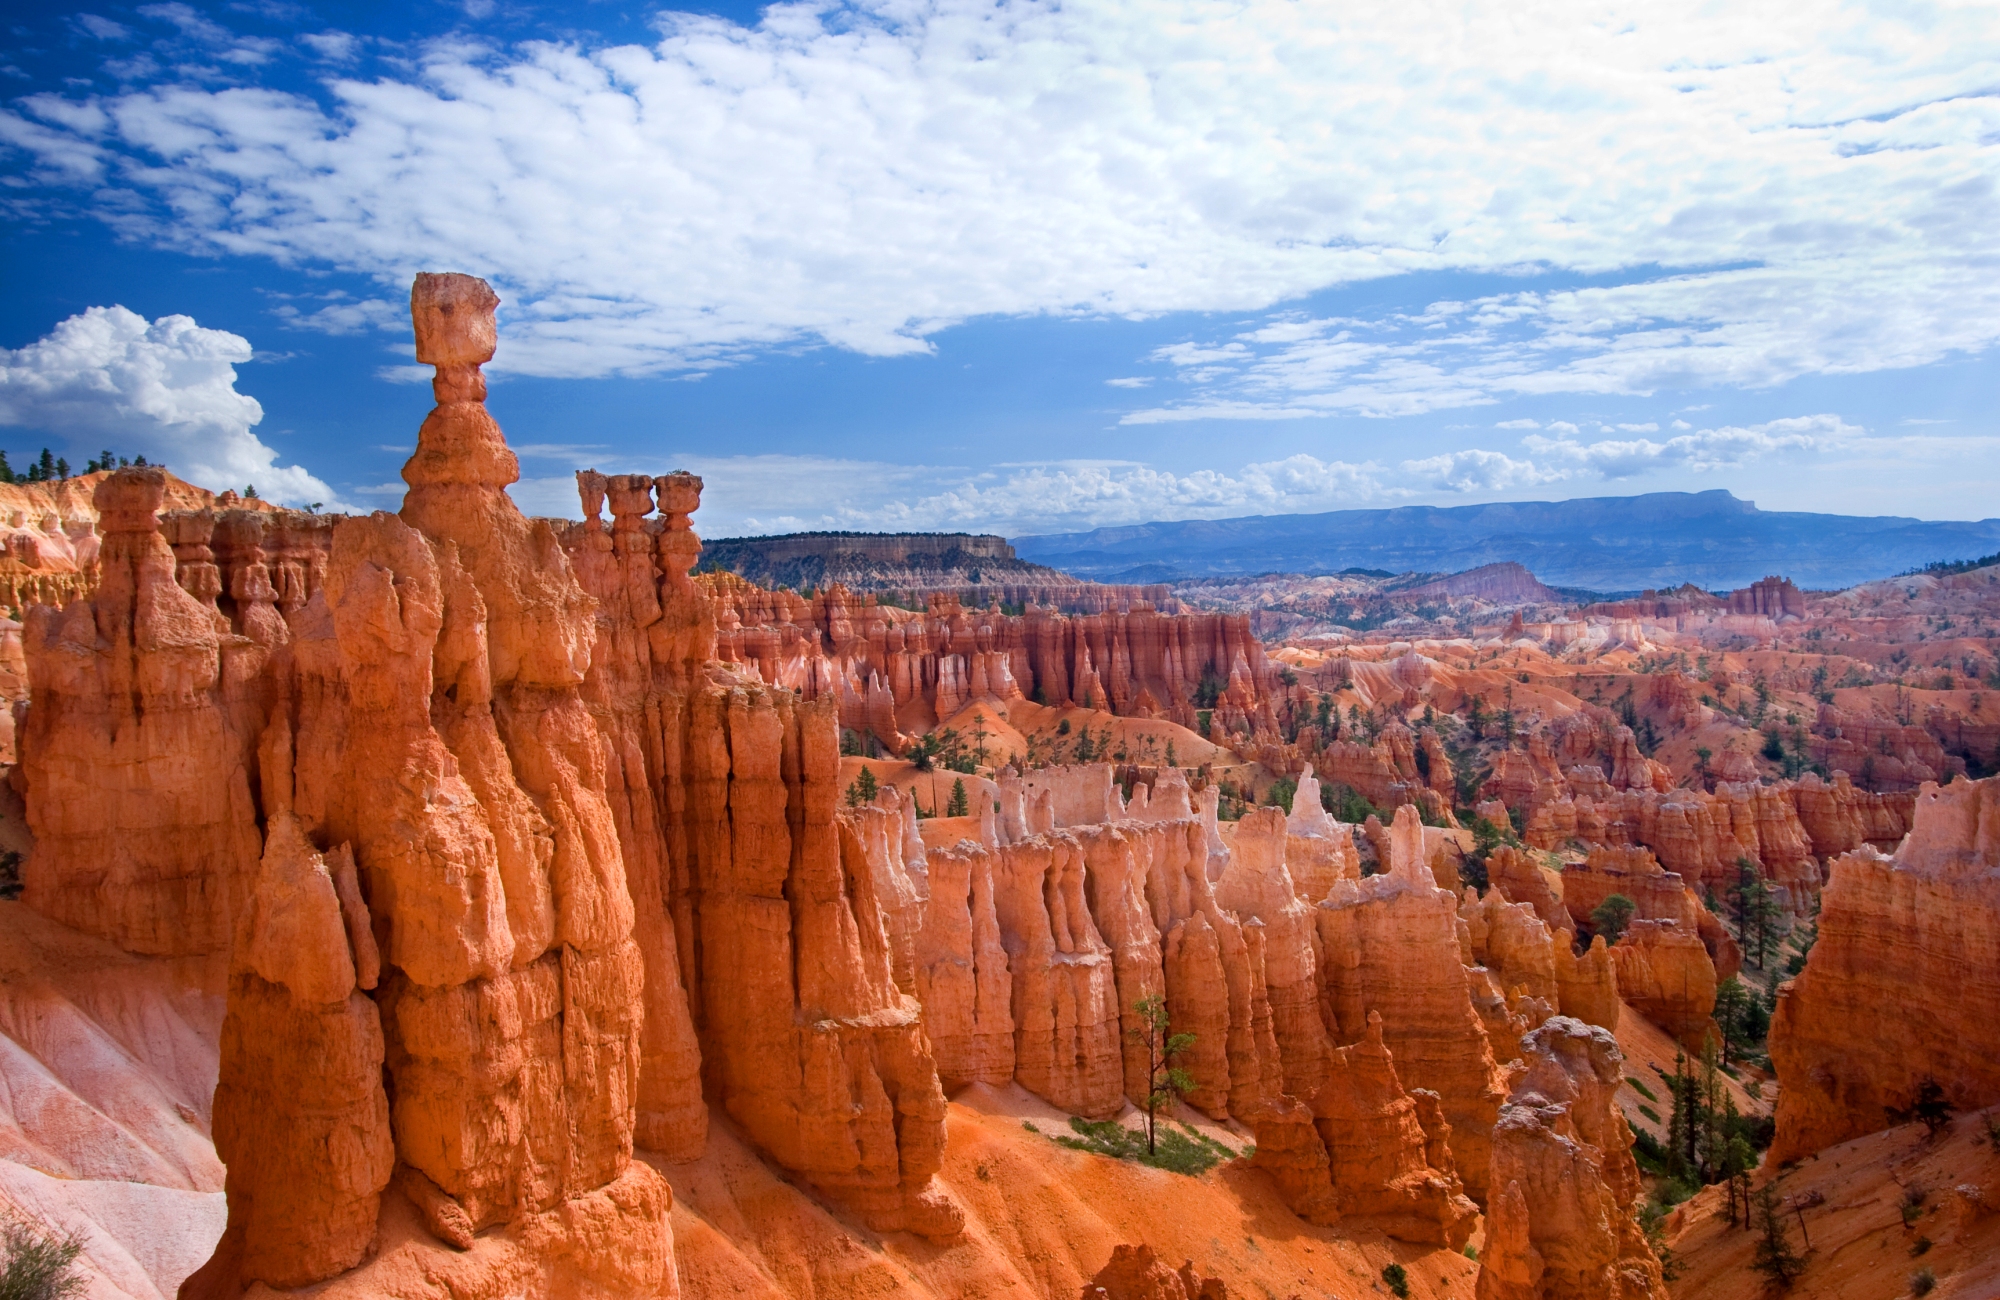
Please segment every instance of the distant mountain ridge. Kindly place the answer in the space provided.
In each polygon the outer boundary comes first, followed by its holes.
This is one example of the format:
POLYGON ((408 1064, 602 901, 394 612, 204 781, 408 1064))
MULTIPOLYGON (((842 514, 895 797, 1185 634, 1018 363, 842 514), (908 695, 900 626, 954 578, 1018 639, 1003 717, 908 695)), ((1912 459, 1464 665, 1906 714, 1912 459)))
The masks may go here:
POLYGON ((1722 489, 1543 502, 1517 502, 1451 507, 1422 506, 1154 523, 1010 539, 1019 557, 1103 582, 1165 582, 1183 578, 1273 572, 1331 574, 1350 568, 1451 573, 1511 561, 1525 566, 1546 584, 1604 591, 1662 588, 1692 582, 1706 588, 1740 588, 1768 574, 1786 574, 1803 587, 1842 588, 1939 561, 1966 558, 2000 550, 2000 518, 1958 522, 1762 510, 1722 489))

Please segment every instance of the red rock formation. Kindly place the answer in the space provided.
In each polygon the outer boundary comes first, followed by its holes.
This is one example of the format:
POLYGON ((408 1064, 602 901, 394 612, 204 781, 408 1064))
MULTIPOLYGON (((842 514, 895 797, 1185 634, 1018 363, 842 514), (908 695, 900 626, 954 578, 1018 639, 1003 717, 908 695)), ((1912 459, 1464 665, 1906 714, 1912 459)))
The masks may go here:
POLYGON ((1085 901, 1085 854, 1075 836, 1055 831, 997 851, 993 869, 996 911, 1012 977, 1015 1077, 1025 1087, 1064 1109, 1094 1118, 1114 1114, 1124 1105, 1125 1077, 1120 998, 1112 952, 1097 929, 1085 901))
POLYGON ((916 988, 942 1085, 949 1090, 975 1081, 1004 1086, 1015 1074, 1014 1023, 1011 1000, 1012 980, 995 906, 991 854, 961 848, 928 854, 930 896, 918 945, 916 988))
POLYGON ((2000 777, 1920 791, 1911 833, 1892 859, 1864 847, 1833 862, 1819 920, 1819 937, 1800 976, 1781 988, 1769 1048, 1781 1082, 1773 1160, 1792 1160, 1893 1123, 1891 1112, 1908 1108, 1924 1079, 1936 1079, 1954 1108, 1975 1109, 2000 1100, 2000 874, 2000 777))
POLYGON ((1110 1260, 1082 1289, 1082 1300, 1227 1300, 1229 1290, 1220 1279, 1199 1277, 1190 1261, 1175 1271, 1159 1259, 1150 1245, 1116 1245, 1110 1260))
POLYGON ((1283 1067, 1283 1090, 1301 1098, 1311 1097, 1323 1074, 1328 1043, 1320 1016, 1314 910, 1298 897, 1285 864, 1290 842, 1285 814, 1273 807, 1250 811, 1237 823, 1232 860, 1215 886, 1216 903, 1261 930, 1264 955, 1264 980, 1274 1035, 1283 1067))
POLYGON ((360 899, 351 858, 343 845, 331 866, 307 841, 294 817, 281 811, 271 821, 267 848, 237 930, 215 1108, 217 1153, 228 1167, 229 1228, 203 1280, 220 1293, 234 1280, 290 1288, 332 1276, 362 1262, 375 1238, 380 1199, 395 1162, 383 1076, 384 1042, 378 1008, 365 992, 376 985, 379 965, 366 906, 360 899))
POLYGON ((1498 846, 1487 855, 1488 882, 1508 902, 1530 904, 1539 918, 1554 931, 1572 935, 1576 928, 1565 901, 1566 872, 1545 867, 1536 855, 1506 846, 1498 846))
POLYGON ((1587 952, 1578 956, 1567 942, 1557 942, 1553 951, 1560 1014, 1616 1032, 1621 1005, 1615 962, 1602 936, 1595 936, 1587 952))
POLYGON ((1625 1003, 1679 1040, 1691 1054, 1698 1054, 1710 1029, 1717 988, 1716 968, 1697 934, 1669 921, 1635 920, 1610 952, 1616 966, 1618 993, 1625 1003))
MULTIPOLYGON (((437 405, 421 432, 404 513, 336 522, 321 584, 289 615, 284 652, 263 660, 271 717, 254 749, 239 739, 224 756, 254 770, 267 826, 262 869, 234 914, 240 916, 216 1132, 232 1156, 231 1226, 215 1259, 189 1283, 188 1295, 234 1295, 253 1278, 291 1287, 339 1271, 366 1250, 390 1155, 379 1111, 385 1064, 395 1156, 423 1219, 451 1242, 503 1223, 524 1289, 539 1293, 610 1281, 651 1289, 672 1275, 665 1183, 631 1156, 640 1084, 645 971, 607 780, 605 743, 582 699, 593 638, 591 607, 547 524, 525 521, 505 494, 515 464, 484 406, 479 366, 493 353, 492 292, 471 278, 424 276, 411 295, 420 358, 438 366, 437 405), (335 1064, 285 1092, 285 1058, 335 1064), (323 1223, 324 1239, 297 1227, 323 1223)), ((167 591, 163 539, 142 527, 153 503, 144 474, 122 472, 107 480, 106 551, 141 555, 155 607, 187 610, 187 623, 228 626, 204 601, 223 584, 203 578, 202 520, 175 525, 187 590, 167 591)), ((237 616, 254 626, 297 585, 255 581, 260 538, 235 538, 233 563, 246 569, 237 616)), ((363 1265, 378 1280, 411 1268, 411 1243, 363 1265)), ((108 564, 99 610, 119 608, 114 566, 108 564)), ((228 709, 238 737, 251 710, 228 709)), ((208 905, 226 923, 233 909, 215 898, 208 905)))
POLYGON ((1458 943, 1455 896, 1433 884, 1422 854, 1422 827, 1413 808, 1404 807, 1390 830, 1391 860, 1388 872, 1356 881, 1340 881, 1318 909, 1322 1018, 1340 1043, 1358 1042, 1367 1031, 1369 1013, 1380 1012, 1385 1042, 1395 1059, 1397 1073, 1407 1086, 1437 1092, 1452 1130, 1451 1153, 1474 1201, 1484 1196, 1491 1128, 1502 1094, 1486 1034, 1472 1005, 1458 943))
POLYGON ((1145 895, 1152 858, 1168 852, 1164 836, 1175 834, 1170 829, 1103 826, 1074 830, 1084 847, 1089 907, 1099 932, 1111 947, 1122 1044, 1123 1093, 1128 1097, 1144 1098, 1151 1090, 1150 1067, 1141 1018, 1134 1008, 1141 1000, 1166 996, 1162 941, 1145 895))
POLYGON ((168 486, 163 470, 122 470, 99 483, 97 501, 104 529, 100 586, 94 602, 29 608, 24 637, 34 704, 21 745, 36 852, 24 867, 25 899, 37 911, 135 952, 182 955, 226 951, 243 884, 262 854, 245 752, 247 738, 230 726, 265 658, 265 647, 231 641, 208 608, 175 582, 175 557, 154 520, 168 486))
POLYGON ((1163 614, 1146 600, 1133 600, 1126 611, 1068 615, 1038 606, 1019 616, 963 607, 955 596, 933 595, 926 613, 906 611, 834 584, 809 600, 784 592, 764 592, 730 575, 706 574, 700 579, 717 601, 719 658, 752 667, 764 682, 838 700, 842 727, 873 735, 894 752, 976 700, 1036 699, 1053 706, 1083 705, 1125 716, 1165 718, 1190 728, 1198 726, 1197 705, 1210 710, 1216 731, 1255 744, 1282 741, 1275 703, 1281 688, 1244 616, 1206 613, 1163 614))
MULTIPOLYGON (((111 471, 96 471, 88 474, 34 483, 20 482, 0 484, 0 517, 4 517, 4 531, 0 531, 0 608, 22 618, 28 606, 43 605, 60 608, 94 594, 99 578, 100 530, 95 492, 111 471)), ((218 495, 163 472, 162 508, 173 511, 217 511, 265 512, 277 509, 264 501, 240 498, 233 490, 218 495)))
POLYGON ((1614 1098, 1622 1077, 1622 1058, 1610 1032, 1561 1016, 1530 1034, 1523 1044, 1527 1068, 1515 1084, 1493 1132, 1492 1198, 1477 1288, 1478 1300, 1666 1300, 1660 1265, 1631 1214, 1642 1187, 1629 1148, 1633 1139, 1614 1098))
POLYGON ((1329 1154, 1333 1210, 1339 1217, 1360 1219, 1398 1239, 1459 1250, 1471 1232, 1478 1209, 1463 1195, 1449 1158, 1449 1127, 1433 1093, 1422 1094, 1431 1104, 1428 1124, 1418 1099, 1404 1090, 1385 1042, 1380 1013, 1372 1013, 1361 1041, 1333 1051, 1324 1083, 1311 1100, 1315 1125, 1329 1154))
POLYGON ((1610 895, 1621 894, 1634 902, 1636 919, 1671 921, 1685 931, 1699 935, 1714 964, 1718 981, 1725 981, 1739 972, 1742 956, 1740 945, 1677 874, 1663 870, 1650 851, 1639 847, 1606 847, 1594 848, 1585 863, 1567 863, 1562 871, 1563 903, 1576 923, 1592 926, 1591 915, 1610 895))

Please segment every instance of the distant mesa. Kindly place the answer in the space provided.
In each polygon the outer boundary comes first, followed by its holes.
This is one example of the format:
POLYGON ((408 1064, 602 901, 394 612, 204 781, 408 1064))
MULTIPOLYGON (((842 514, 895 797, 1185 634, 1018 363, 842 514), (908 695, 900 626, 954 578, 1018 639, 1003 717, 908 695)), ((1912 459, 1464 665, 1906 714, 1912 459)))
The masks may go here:
POLYGON ((1173 582, 1187 578, 1256 574, 1452 573, 1508 561, 1525 566, 1547 584, 1609 592, 1669 587, 1690 581, 1708 589, 1745 588, 1773 570, 1789 574, 1802 588, 1838 589, 1946 560, 2000 550, 2000 518, 1964 522, 1766 511, 1723 490, 1538 502, 1517 502, 1455 507, 1421 507, 1152 523, 1011 539, 1020 556, 1082 577, 1121 582, 1173 582))
POLYGON ((729 571, 762 588, 819 591, 838 584, 852 591, 874 593, 891 600, 921 601, 928 592, 953 592, 969 604, 1040 604, 1070 612, 1095 612, 1128 608, 1136 600, 1164 607, 1172 602, 1171 592, 1161 584, 1108 584, 1082 580, 1052 567, 1019 558, 1014 547, 1000 536, 959 533, 877 533, 827 531, 704 540, 701 572, 729 571))

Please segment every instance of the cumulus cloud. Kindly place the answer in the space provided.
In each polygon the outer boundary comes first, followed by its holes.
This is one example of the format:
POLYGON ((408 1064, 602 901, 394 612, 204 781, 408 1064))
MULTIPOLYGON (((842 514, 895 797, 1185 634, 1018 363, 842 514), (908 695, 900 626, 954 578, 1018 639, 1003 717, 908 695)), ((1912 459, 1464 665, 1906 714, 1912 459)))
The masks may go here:
MULTIPOLYGON (((1670 467, 1684 467, 1697 473, 1732 467, 1778 452, 1827 452, 1850 445, 1865 432, 1835 415, 1823 414, 1777 420, 1747 427, 1729 426, 1684 434, 1659 442, 1644 438, 1603 440, 1590 443, 1531 434, 1522 440, 1530 450, 1559 464, 1584 468, 1608 478, 1626 478, 1670 467)), ((1613 425, 1618 430, 1656 430, 1657 425, 1613 425)))
MULTIPOLYGON (((252 83, 221 90, 162 83, 78 101, 33 95, 0 116, 0 141, 32 157, 33 180, 71 191, 125 234, 166 244, 374 274, 399 289, 415 269, 451 265, 492 277, 508 300, 501 365, 548 376, 655 372, 725 363, 760 349, 821 341, 881 356, 925 351, 936 330, 980 315, 1256 312, 1335 284, 1415 271, 1682 268, 1624 283, 1442 303, 1417 317, 1340 321, 1282 315, 1160 357, 1197 390, 1134 416, 1135 423, 1243 415, 1400 414, 1545 392, 1630 393, 1688 384, 1772 385, 1796 374, 1903 367, 1987 347, 2000 335, 2000 200, 1994 187, 2000 11, 1980 6, 1881 11, 1824 0, 1777 6, 1661 6, 1630 0, 1535 0, 1440 10, 1419 6, 1043 4, 1025 0, 865 0, 853 6, 772 5, 756 27, 669 13, 651 47, 547 42, 500 48, 454 38, 329 82, 317 99, 255 85, 257 47, 180 3, 139 10, 235 62, 252 83)), ((331 59, 358 49, 319 32, 309 44, 331 59)))
POLYGON ((1500 452, 1484 449, 1470 449, 1436 456, 1403 462, 1401 468, 1430 489, 1460 493, 1481 492, 1500 492, 1538 485, 1570 477, 1565 470, 1544 468, 1529 460, 1518 460, 1500 452))
POLYGON ((236 366, 252 359, 250 343, 232 332, 203 328, 185 315, 169 315, 152 322, 121 306, 91 308, 58 324, 47 336, 18 350, 0 349, 0 424, 67 441, 78 461, 106 446, 117 454, 142 454, 191 482, 217 490, 254 484, 266 498, 292 503, 321 502, 338 508, 338 498, 328 485, 300 467, 277 465, 277 452, 251 431, 264 417, 259 402, 235 389, 236 366))
MULTIPOLYGON (((907 465, 832 457, 773 455, 742 456, 687 455, 597 465, 606 472, 660 472, 668 465, 701 473, 706 483, 697 527, 709 536, 832 528, 907 530, 973 529, 1017 535, 1168 518, 1202 518, 1331 509, 1377 500, 1407 498, 1409 491, 1382 482, 1380 465, 1321 460, 1304 454, 1244 466, 1233 472, 1202 470, 1183 474, 1125 461, 1074 461, 973 470, 964 467, 907 465)), ((573 475, 525 478, 510 491, 528 512, 575 517, 579 508, 573 475)))

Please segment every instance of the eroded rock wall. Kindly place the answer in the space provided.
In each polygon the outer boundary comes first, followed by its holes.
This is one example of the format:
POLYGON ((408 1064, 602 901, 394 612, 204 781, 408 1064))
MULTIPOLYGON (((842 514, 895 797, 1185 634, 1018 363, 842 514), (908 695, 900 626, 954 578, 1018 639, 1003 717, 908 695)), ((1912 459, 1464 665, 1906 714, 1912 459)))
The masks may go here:
POLYGON ((1936 1081, 1954 1108, 1968 1110, 2000 1102, 2000 777, 1973 782, 1962 778, 1945 787, 1927 786, 1917 794, 1913 829, 1893 858, 1865 846, 1833 861, 1819 919, 1819 936, 1800 975, 1782 987, 1768 1042, 1780 1084, 1772 1160, 1794 1159, 1896 1122, 1893 1112, 1907 1110, 1926 1078, 1936 1081))

